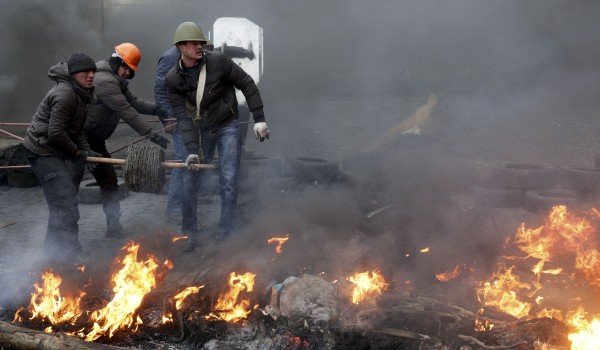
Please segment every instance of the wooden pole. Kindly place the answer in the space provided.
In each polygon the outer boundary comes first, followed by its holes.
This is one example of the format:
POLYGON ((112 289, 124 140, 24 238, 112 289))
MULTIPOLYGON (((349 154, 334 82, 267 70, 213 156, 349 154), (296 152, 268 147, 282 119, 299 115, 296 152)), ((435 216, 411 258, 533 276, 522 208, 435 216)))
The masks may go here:
MULTIPOLYGON (((97 157, 87 157, 87 161, 90 162, 111 164, 118 165, 124 165, 127 161, 124 159, 109 158, 97 157)), ((187 168, 186 163, 172 162, 161 162, 161 166, 172 168, 187 168)), ((209 164, 190 164, 190 167, 195 170, 204 169, 216 169, 215 165, 209 164)))
POLYGON ((109 346, 102 344, 84 341, 77 338, 61 334, 43 332, 15 326, 9 323, 0 321, 0 347, 4 348, 30 350, 74 350, 78 349, 83 350, 109 350, 124 349, 120 347, 109 346))

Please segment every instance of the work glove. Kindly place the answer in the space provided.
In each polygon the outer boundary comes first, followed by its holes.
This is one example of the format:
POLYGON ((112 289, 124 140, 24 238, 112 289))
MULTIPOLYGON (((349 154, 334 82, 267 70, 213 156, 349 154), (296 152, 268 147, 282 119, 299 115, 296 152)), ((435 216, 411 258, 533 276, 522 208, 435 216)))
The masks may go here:
POLYGON ((80 155, 86 163, 86 168, 89 172, 93 172, 97 167, 100 163, 92 162, 88 162, 88 157, 103 157, 103 155, 99 153, 92 150, 89 150, 85 151, 80 151, 80 155))
POLYGON ((154 133, 150 135, 149 134, 148 139, 151 141, 156 144, 160 146, 161 148, 166 149, 169 143, 169 141, 164 137, 156 133, 154 133))
POLYGON ((269 130, 267 125, 266 122, 259 122, 254 124, 254 133, 256 138, 262 143, 265 139, 269 139, 269 130))
POLYGON ((200 158, 198 154, 192 154, 188 155, 185 161, 185 164, 188 169, 193 170, 198 170, 190 166, 193 164, 199 164, 200 160, 200 158))

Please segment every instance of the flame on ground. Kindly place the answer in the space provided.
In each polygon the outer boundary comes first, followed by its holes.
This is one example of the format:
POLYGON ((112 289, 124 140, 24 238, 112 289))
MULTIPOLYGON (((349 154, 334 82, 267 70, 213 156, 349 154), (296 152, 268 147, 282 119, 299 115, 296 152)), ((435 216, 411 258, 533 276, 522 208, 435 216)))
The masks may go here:
POLYGON ((347 278, 347 280, 354 284, 355 284, 352 295, 352 301, 354 304, 358 304, 368 297, 374 295, 380 295, 382 291, 386 289, 389 284, 388 284, 378 270, 371 271, 373 272, 365 271, 367 272, 358 273, 353 276, 347 278))
MULTIPOLYGON (((30 319, 40 318, 48 320, 51 324, 55 325, 65 323, 69 323, 73 324, 82 313, 82 311, 79 306, 81 298, 86 294, 82 291, 78 296, 72 297, 61 296, 60 289, 62 282, 62 277, 53 274, 52 270, 46 270, 41 277, 43 282, 41 286, 34 282, 34 287, 35 291, 32 295, 30 301, 29 309, 32 315, 30 319)), ((22 309, 15 314, 15 322, 19 317, 19 313, 22 309)))
POLYGON ((267 242, 268 244, 277 243, 275 250, 278 254, 281 254, 282 252, 282 247, 285 242, 289 239, 289 235, 286 235, 286 237, 274 237, 267 240, 267 242))
POLYGON ((250 302, 247 298, 238 301, 241 291, 252 292, 254 284, 254 279, 256 275, 248 272, 243 275, 237 275, 233 271, 229 276, 229 291, 226 292, 220 295, 214 308, 215 311, 206 316, 207 319, 220 319, 230 322, 234 322, 241 319, 246 318, 251 311, 250 307, 250 302))
POLYGON ((138 255, 139 244, 135 244, 131 242, 123 248, 128 252, 121 262, 122 268, 112 278, 114 285, 113 289, 114 295, 113 299, 102 309, 92 313, 91 318, 94 322, 93 329, 85 337, 85 341, 92 341, 105 335, 109 337, 113 336, 115 331, 122 329, 128 329, 138 325, 142 323, 141 319, 134 314, 141 304, 144 296, 156 287, 156 271, 159 266, 155 257, 151 255, 146 261, 138 261, 137 255, 138 255))
POLYGON ((493 307, 519 318, 549 317, 564 321, 572 330, 568 336, 572 350, 600 348, 600 315, 596 308, 595 312, 586 311, 586 307, 596 307, 598 291, 600 284, 600 253, 596 248, 598 244, 598 233, 595 227, 599 225, 600 211, 593 209, 587 213, 576 215, 568 211, 566 205, 553 207, 543 226, 533 229, 527 228, 522 224, 512 240, 508 239, 507 243, 519 249, 525 255, 513 256, 506 256, 504 260, 514 262, 510 267, 500 264, 498 270, 490 280, 482 283, 477 289, 478 298, 484 305, 493 307))

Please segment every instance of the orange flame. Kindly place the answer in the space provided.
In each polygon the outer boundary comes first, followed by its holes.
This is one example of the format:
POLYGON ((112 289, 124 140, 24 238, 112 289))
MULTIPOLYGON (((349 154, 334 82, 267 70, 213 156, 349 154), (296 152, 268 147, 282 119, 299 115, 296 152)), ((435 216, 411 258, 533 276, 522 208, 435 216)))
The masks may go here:
POLYGON ((526 255, 506 257, 506 259, 520 262, 507 269, 500 269, 491 280, 482 284, 477 290, 478 299, 485 305, 495 307, 516 317, 549 317, 565 321, 571 329, 569 336, 572 350, 600 348, 600 315, 585 311, 584 306, 595 306, 597 302, 594 297, 600 284, 600 252, 598 248, 598 233, 596 229, 600 213, 596 208, 587 213, 576 215, 568 211, 566 206, 555 206, 550 212, 544 225, 535 229, 527 229, 523 223, 519 228, 512 243, 526 255), (526 263, 531 263, 529 271, 516 271, 526 263), (553 288, 561 288, 559 292, 545 291, 544 287, 553 288), (550 300, 558 294, 565 299, 550 300), (543 308, 553 302, 554 308, 543 308), (566 283, 576 282, 576 288, 566 283), (591 220, 596 220, 594 225, 591 220))
POLYGON ((221 319, 229 322, 233 322, 247 317, 247 315, 252 311, 249 309, 250 301, 246 299, 244 299, 238 302, 239 294, 244 291, 253 292, 254 280, 256 275, 248 272, 243 275, 237 275, 233 271, 229 276, 229 291, 219 296, 217 303, 214 308, 215 312, 209 314, 206 318, 209 319, 221 319))
POLYGON ((281 254, 282 252, 282 247, 285 242, 289 239, 289 235, 286 235, 286 237, 275 237, 268 239, 267 243, 270 244, 271 244, 275 242, 277 243, 275 250, 278 254, 281 254))
POLYGON ((172 243, 176 242, 183 239, 187 239, 189 237, 185 235, 181 235, 183 236, 177 236, 172 238, 172 243))
POLYGON ((199 293, 200 289, 204 287, 204 285, 196 287, 188 287, 181 292, 176 295, 172 298, 176 301, 175 306, 177 310, 180 310, 184 301, 186 297, 192 294, 199 293))
POLYGON ((82 291, 78 297, 62 297, 60 291, 60 286, 62 282, 61 277, 53 274, 52 270, 46 270, 41 277, 43 281, 42 286, 34 283, 35 292, 31 296, 29 308, 32 314, 30 319, 39 318, 46 319, 53 324, 69 323, 74 324, 75 320, 80 316, 82 312, 79 307, 80 300, 86 294, 82 291))
POLYGON ((355 275, 347 278, 347 280, 354 284, 355 284, 352 295, 352 301, 354 304, 358 304, 369 296, 375 294, 380 295, 384 289, 386 289, 389 284, 385 282, 385 280, 378 270, 373 270, 375 271, 369 272, 370 271, 355 274, 355 275))
POLYGON ((456 265, 453 271, 446 272, 438 274, 435 275, 438 280, 442 282, 447 282, 461 276, 463 272, 463 266, 461 265, 456 265))
POLYGON ((141 304, 144 296, 152 290, 156 285, 156 272, 158 265, 156 258, 152 255, 145 261, 138 261, 137 257, 139 245, 129 242, 123 249, 128 252, 121 263, 122 267, 114 276, 112 280, 114 284, 113 291, 115 293, 113 298, 102 310, 92 312, 91 319, 95 321, 92 330, 85 337, 85 341, 92 341, 104 335, 112 337, 117 330, 130 328, 135 324, 137 330, 137 325, 142 324, 142 320, 138 317, 134 320, 135 312, 141 304))

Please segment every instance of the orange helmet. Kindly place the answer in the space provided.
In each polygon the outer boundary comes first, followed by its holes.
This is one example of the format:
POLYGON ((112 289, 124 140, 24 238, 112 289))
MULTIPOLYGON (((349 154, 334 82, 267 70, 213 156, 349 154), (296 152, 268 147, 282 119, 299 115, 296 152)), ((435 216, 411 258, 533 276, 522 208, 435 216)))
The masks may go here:
POLYGON ((141 53, 137 46, 131 43, 123 43, 115 46, 115 52, 120 56, 124 63, 136 72, 138 71, 138 65, 141 59, 141 53))

